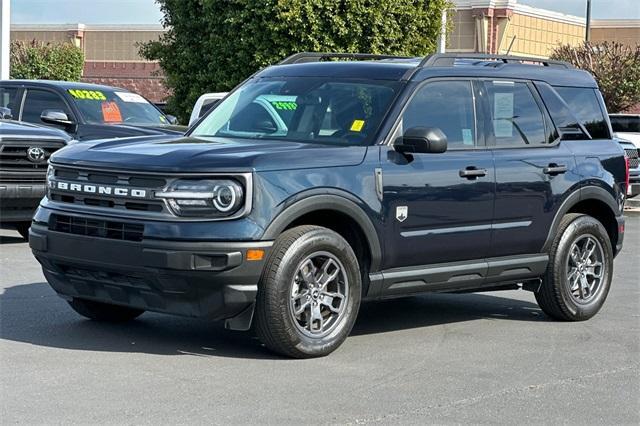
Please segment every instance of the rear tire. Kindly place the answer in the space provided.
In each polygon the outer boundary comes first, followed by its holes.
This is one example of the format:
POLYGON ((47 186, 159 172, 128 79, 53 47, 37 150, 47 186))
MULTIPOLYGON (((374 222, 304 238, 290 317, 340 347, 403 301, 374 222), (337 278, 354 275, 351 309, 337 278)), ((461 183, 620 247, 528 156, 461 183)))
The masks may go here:
POLYGON ((68 302, 74 311, 87 318, 98 321, 111 322, 123 322, 135 319, 142 314, 144 310, 109 304, 82 299, 74 298, 72 301, 68 302))
POLYGON ((19 234, 27 241, 29 240, 29 230, 31 223, 32 222, 23 222, 15 224, 16 228, 16 229, 19 234))
POLYGON ((261 341, 270 349, 277 353, 296 358, 307 358, 325 356, 339 347, 349 334, 355 322, 361 299, 361 276, 358 261, 351 246, 336 232, 319 226, 300 226, 284 232, 276 241, 266 264, 259 284, 256 305, 255 329, 261 341))
POLYGON ((562 219, 550 251, 549 264, 539 292, 535 294, 536 300, 543 311, 552 318, 565 321, 582 321, 593 317, 603 306, 610 288, 613 268, 613 253, 610 239, 603 225, 593 217, 580 214, 567 214, 562 219))

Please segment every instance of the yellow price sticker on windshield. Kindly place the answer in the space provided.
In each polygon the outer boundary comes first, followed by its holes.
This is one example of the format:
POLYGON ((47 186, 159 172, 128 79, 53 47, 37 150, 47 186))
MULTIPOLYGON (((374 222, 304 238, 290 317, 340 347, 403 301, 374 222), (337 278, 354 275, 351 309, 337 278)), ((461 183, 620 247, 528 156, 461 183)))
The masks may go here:
POLYGON ((68 91, 74 98, 84 100, 91 100, 104 101, 108 98, 100 91, 89 90, 79 89, 69 89, 68 91))
POLYGON ((357 119, 353 121, 351 127, 350 126, 350 131, 355 132, 359 132, 363 129, 365 122, 366 121, 362 120, 357 119))

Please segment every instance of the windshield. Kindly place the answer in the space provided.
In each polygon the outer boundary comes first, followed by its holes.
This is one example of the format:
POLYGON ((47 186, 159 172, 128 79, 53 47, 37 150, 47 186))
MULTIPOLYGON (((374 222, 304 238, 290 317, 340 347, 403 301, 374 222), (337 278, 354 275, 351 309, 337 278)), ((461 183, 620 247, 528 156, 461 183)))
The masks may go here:
POLYGON ((640 116, 611 116, 610 119, 613 131, 616 132, 621 132, 640 133, 640 116))
POLYGON ((153 125, 164 124, 169 124, 167 118, 153 105, 140 95, 122 90, 104 90, 68 89, 67 91, 80 111, 85 121, 91 124, 104 124, 117 123, 153 125))
POLYGON ((338 80, 327 77, 301 77, 281 79, 261 79, 248 82, 225 99, 193 130, 192 135, 197 136, 282 139, 310 143, 324 143, 342 145, 357 145, 370 144, 398 89, 399 82, 344 80, 338 80))

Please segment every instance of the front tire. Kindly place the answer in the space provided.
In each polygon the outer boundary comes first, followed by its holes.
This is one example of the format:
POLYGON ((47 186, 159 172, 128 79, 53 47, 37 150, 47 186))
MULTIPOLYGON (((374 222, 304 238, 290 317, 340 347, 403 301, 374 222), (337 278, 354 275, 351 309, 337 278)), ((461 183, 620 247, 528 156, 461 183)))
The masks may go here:
POLYGON ((359 264, 352 248, 339 234, 326 228, 315 226, 300 226, 286 231, 276 240, 260 280, 256 304, 256 331, 260 339, 269 349, 284 355, 297 358, 307 358, 325 356, 341 345, 353 328, 360 305, 362 284, 359 264))
POLYGON ((124 322, 132 320, 144 313, 144 310, 114 305, 98 302, 82 299, 74 298, 69 303, 73 310, 85 317, 96 321, 113 322, 124 322))
POLYGON ((558 228, 558 232, 551 247, 549 263, 540 291, 535 294, 536 300, 543 311, 552 318, 565 321, 582 321, 593 317, 603 306, 610 288, 613 269, 613 253, 609 237, 602 224, 591 216, 579 214, 569 214, 564 216, 558 228))

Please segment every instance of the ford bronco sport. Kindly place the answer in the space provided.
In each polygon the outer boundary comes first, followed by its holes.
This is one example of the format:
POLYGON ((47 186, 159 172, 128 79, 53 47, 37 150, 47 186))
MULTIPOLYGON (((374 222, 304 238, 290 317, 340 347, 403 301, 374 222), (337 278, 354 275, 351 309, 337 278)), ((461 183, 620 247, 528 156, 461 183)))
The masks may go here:
POLYGON ((256 73, 211 110, 184 138, 142 137, 74 144, 53 155, 48 175, 48 193, 35 214, 30 232, 30 245, 50 285, 80 314, 95 320, 120 321, 134 319, 146 310, 225 320, 229 329, 246 330, 253 326, 266 347, 292 357, 317 357, 335 350, 351 331, 362 300, 383 299, 429 292, 463 292, 521 288, 532 291, 542 310, 552 318, 568 321, 588 320, 601 309, 611 285, 614 256, 622 249, 627 167, 621 147, 613 140, 603 101, 593 77, 562 62, 498 56, 438 54, 422 58, 401 58, 377 55, 301 53, 256 73))

